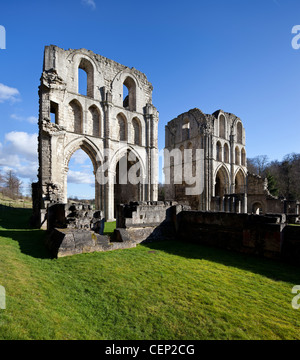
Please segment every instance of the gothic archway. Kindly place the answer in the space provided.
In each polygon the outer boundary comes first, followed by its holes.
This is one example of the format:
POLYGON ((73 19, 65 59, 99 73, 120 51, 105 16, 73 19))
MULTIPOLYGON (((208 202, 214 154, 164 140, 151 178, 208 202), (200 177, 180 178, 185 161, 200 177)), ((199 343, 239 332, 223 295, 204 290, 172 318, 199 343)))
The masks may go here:
POLYGON ((217 172, 215 178, 215 196, 222 197, 229 192, 229 176, 224 166, 222 166, 217 172))

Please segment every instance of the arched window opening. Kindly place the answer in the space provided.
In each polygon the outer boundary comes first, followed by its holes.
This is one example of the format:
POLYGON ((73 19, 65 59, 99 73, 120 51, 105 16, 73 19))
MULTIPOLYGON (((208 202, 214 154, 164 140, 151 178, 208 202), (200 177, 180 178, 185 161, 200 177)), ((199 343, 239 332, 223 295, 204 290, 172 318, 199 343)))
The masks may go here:
POLYGON ((235 150, 235 163, 236 165, 240 165, 240 151, 238 147, 236 147, 235 150))
POLYGON ((50 101, 50 120, 52 123, 59 124, 58 111, 58 104, 52 101, 50 101))
POLYGON ((141 145, 141 129, 140 124, 138 119, 134 118, 132 121, 133 131, 133 141, 135 145, 141 145))
POLYGON ((78 69, 78 93, 82 95, 90 97, 94 97, 94 70, 93 66, 87 59, 83 58, 80 62, 78 69))
POLYGON ((237 143, 242 144, 242 125, 239 121, 237 124, 237 143))
POLYGON ((225 144, 224 147, 224 161, 225 163, 229 163, 229 149, 228 144, 225 144))
POLYGON ((127 123, 126 119, 123 114, 119 114, 117 117, 118 133, 118 140, 121 141, 127 141, 127 123))
POLYGON ((100 124, 100 113, 97 107, 93 105, 93 106, 90 107, 88 111, 88 118, 87 125, 88 129, 87 134, 98 137, 100 136, 100 129, 101 131, 100 124))
POLYGON ((219 137, 224 138, 225 138, 226 128, 225 117, 224 115, 220 115, 219 120, 219 137))
POLYGON ((74 100, 70 102, 69 107, 69 124, 70 122, 69 131, 71 131, 80 134, 82 134, 83 131, 82 126, 82 109, 80 104, 75 100, 74 100))
POLYGON ((68 202, 85 202, 91 205, 95 205, 95 178, 93 165, 91 160, 89 156, 83 150, 79 149, 72 156, 69 162, 68 168, 67 183, 67 192, 68 202))
POLYGON ((217 142, 216 147, 216 157, 217 161, 222 161, 222 147, 220 142, 217 142))
POLYGON ((136 111, 136 86, 135 82, 131 77, 127 77, 124 82, 123 85, 123 107, 128 110, 131 111, 136 111))
POLYGON ((80 68, 78 70, 78 92, 80 95, 87 96, 87 75, 86 71, 80 68))
POLYGON ((182 141, 189 140, 190 138, 190 124, 189 119, 185 119, 183 123, 182 130, 182 141))
POLYGON ((129 91, 127 87, 127 85, 126 87, 123 83, 123 107, 125 108, 129 108, 129 91))
POLYGON ((244 148, 243 147, 241 154, 242 166, 246 166, 246 153, 244 148))

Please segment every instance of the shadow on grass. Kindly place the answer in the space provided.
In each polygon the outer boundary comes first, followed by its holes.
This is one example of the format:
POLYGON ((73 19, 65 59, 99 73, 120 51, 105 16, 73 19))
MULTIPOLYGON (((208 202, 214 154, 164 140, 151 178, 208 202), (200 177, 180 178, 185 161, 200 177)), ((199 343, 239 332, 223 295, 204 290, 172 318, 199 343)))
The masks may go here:
POLYGON ((300 274, 300 267, 275 260, 257 257, 252 255, 244 254, 218 248, 211 247, 203 245, 191 243, 187 243, 176 240, 177 241, 165 241, 146 243, 142 244, 152 250, 159 250, 174 255, 191 259, 196 259, 209 261, 231 267, 237 268, 267 277, 273 280, 278 281, 289 282, 294 285, 299 284, 300 274))
POLYGON ((46 258, 51 258, 51 255, 46 248, 44 243, 46 232, 42 230, 38 229, 34 229, 30 227, 30 221, 32 210, 30 209, 15 208, 1 207, 0 212, 0 237, 9 238, 13 240, 18 242, 20 247, 21 252, 27 255, 37 258, 45 259, 46 258))
MULTIPOLYGON (((150 243, 144 242, 143 246, 148 247, 151 251, 157 250, 189 259, 196 259, 209 261, 231 267, 237 268, 262 275, 276 281, 282 281, 297 285, 300 278, 300 267, 287 264, 283 262, 267 259, 260 258, 253 256, 216 248, 190 243, 186 243, 178 241, 159 241, 150 243)), ((31 209, 7 208, 0 210, 0 237, 10 238, 18 242, 22 253, 36 258, 45 259, 49 259, 53 257, 49 253, 44 244, 46 232, 42 230, 29 228, 31 209)), ((105 231, 108 235, 113 231, 115 224, 111 223, 106 226, 105 231)))

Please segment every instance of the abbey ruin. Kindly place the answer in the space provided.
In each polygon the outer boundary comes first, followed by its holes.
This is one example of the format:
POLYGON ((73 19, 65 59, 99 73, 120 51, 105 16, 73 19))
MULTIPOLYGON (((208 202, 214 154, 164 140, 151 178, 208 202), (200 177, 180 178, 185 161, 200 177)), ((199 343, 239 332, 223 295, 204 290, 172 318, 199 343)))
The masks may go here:
MULTIPOLYGON (((39 161, 38 182, 33 185, 33 204, 35 221, 38 226, 52 231, 51 246, 56 254, 67 254, 130 247, 145 240, 176 236, 178 230, 183 237, 183 225, 193 229, 200 220, 205 224, 214 224, 213 231, 218 228, 221 234, 225 228, 219 226, 224 220, 241 249, 255 251, 258 239, 264 238, 267 242, 266 251, 270 253, 281 251, 283 225, 290 221, 298 221, 299 203, 275 198, 269 193, 265 179, 247 172, 245 129, 240 118, 233 114, 219 110, 212 114, 205 114, 197 108, 188 111, 169 121, 165 129, 165 149, 169 154, 176 149, 181 154, 178 161, 171 156, 163 168, 170 180, 165 186, 165 202, 158 201, 158 112, 152 103, 152 86, 144 74, 134 68, 129 68, 85 49, 65 50, 52 45, 45 47, 43 70, 39 91, 39 161), (89 207, 67 204, 67 181, 69 160, 78 149, 85 151, 93 163, 95 180, 95 212, 89 207), (117 220, 117 225, 112 242, 101 235, 104 221, 117 220), (79 93, 79 70, 85 71, 87 80, 85 93, 79 93), (201 179, 201 192, 194 193, 190 178, 201 179), (183 173, 184 163, 189 163, 191 171, 183 173), (263 216, 261 221, 252 216, 263 216), (268 225, 271 230, 265 234, 268 225), (202 157, 198 163, 198 154, 202 157), (244 230, 239 227, 243 223, 244 230)), ((194 234, 202 235, 195 229, 194 234)))
POLYGON ((34 206, 41 225, 45 228, 47 221, 47 207, 53 203, 67 203, 67 177, 69 160, 76 150, 81 149, 87 153, 93 163, 95 178, 95 194, 96 208, 103 211, 107 220, 115 220, 115 209, 118 202, 141 201, 152 201, 157 199, 157 163, 158 113, 152 102, 152 87, 144 74, 133 68, 129 68, 85 49, 65 51, 53 45, 45 47, 43 70, 39 92, 40 103, 39 116, 39 165, 38 182, 35 186, 34 206), (136 164, 139 171, 138 177, 140 181, 133 185, 128 181, 119 181, 119 166, 127 162, 128 166, 136 164), (87 76, 87 89, 84 95, 79 93, 78 77, 79 69, 83 69, 87 76), (123 87, 127 88, 128 95, 124 96, 123 87), (102 165, 103 174, 99 173, 102 165))

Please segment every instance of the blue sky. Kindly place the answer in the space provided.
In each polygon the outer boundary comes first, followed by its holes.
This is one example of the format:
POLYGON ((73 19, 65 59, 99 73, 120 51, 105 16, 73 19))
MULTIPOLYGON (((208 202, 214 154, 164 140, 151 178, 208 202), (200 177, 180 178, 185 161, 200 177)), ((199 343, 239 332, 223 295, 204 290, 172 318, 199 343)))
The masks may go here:
MULTIPOLYGON (((154 87, 153 102, 160 114, 159 133, 159 148, 164 148, 164 128, 167 122, 189 109, 197 107, 207 114, 219 109, 236 114, 241 118, 246 129, 246 142, 247 156, 266 155, 272 160, 281 160, 284 155, 294 152, 300 153, 300 51, 292 48, 292 28, 300 23, 300 0, 187 0, 183 2, 175 0, 152 1, 52 0, 27 1, 12 0, 0 2, 0 24, 6 28, 6 49, 0 50, 0 169, 14 168, 25 183, 36 178, 37 166, 36 142, 38 109, 38 87, 42 69, 44 45, 54 44, 63 48, 86 48, 130 67, 134 67, 145 73, 154 87)), ((70 165, 70 195, 80 195, 85 191, 93 194, 92 182, 86 178, 91 165, 81 154, 75 156, 70 165)))

